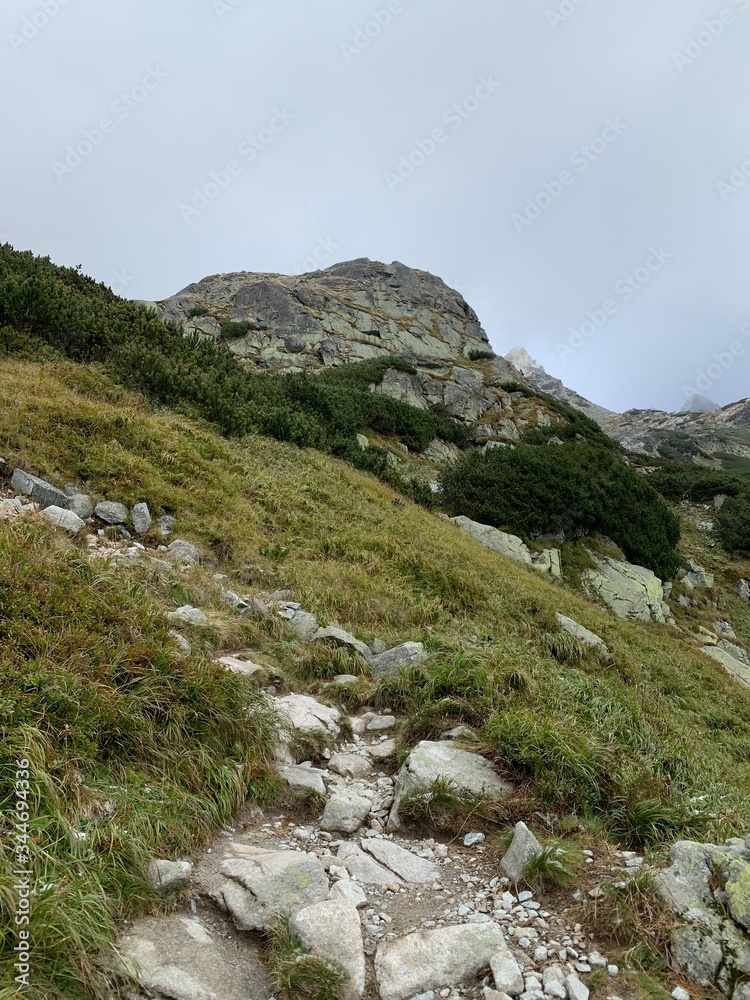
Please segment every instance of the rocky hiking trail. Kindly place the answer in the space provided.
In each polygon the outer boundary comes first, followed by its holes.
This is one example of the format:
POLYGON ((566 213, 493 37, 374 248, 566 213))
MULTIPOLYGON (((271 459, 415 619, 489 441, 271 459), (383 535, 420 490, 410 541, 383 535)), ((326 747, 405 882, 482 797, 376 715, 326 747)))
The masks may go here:
MULTIPOLYGON (((274 994, 274 944, 286 933, 292 966, 315 955, 332 974, 345 977, 342 995, 352 1000, 480 1000, 589 1000, 627 1000, 643 994, 616 965, 617 942, 598 939, 597 908, 607 885, 626 886, 631 875, 646 868, 642 856, 617 849, 581 826, 578 832, 588 839, 575 884, 535 894, 526 882, 527 866, 544 853, 542 845, 524 822, 516 822, 512 843, 501 845, 492 824, 477 817, 477 803, 506 803, 505 816, 552 829, 549 818, 514 801, 517 789, 481 753, 477 734, 460 725, 431 740, 404 740, 408 721, 364 705, 353 717, 305 692, 301 680, 279 694, 262 652, 247 649, 210 655, 226 670, 252 679, 279 720, 275 767, 287 793, 275 808, 249 807, 193 857, 153 859, 148 881, 165 902, 160 913, 123 924, 108 967, 124 981, 129 1000, 161 997, 170 1000, 281 1000, 282 990, 274 994), (466 806, 453 837, 431 821, 430 802, 442 789, 466 806), (408 825, 415 799, 423 806, 418 827, 408 825)), ((670 935, 672 964, 700 984, 735 1000, 750 1000, 750 840, 715 845, 680 842, 672 848, 672 867, 654 875, 661 903, 681 920, 670 935)), ((18 469, 0 496, 0 519, 42 518, 73 537, 91 561, 106 561, 114 570, 132 561, 152 564, 177 583, 207 569, 198 547, 182 539, 169 540, 177 518, 164 514, 153 522, 148 506, 94 500, 72 486, 63 491, 18 469)), ((281 625, 295 648, 341 650, 341 663, 359 664, 373 681, 427 661, 423 643, 407 641, 389 649, 379 638, 367 644, 334 623, 324 626, 287 591, 235 593, 222 573, 209 570, 210 582, 230 616, 252 614, 281 625)), ((190 630, 202 628, 214 613, 186 604, 168 612, 173 643, 185 654, 191 653, 190 630)), ((611 653, 602 638, 558 612, 559 628, 606 659, 611 653)), ((726 652, 735 634, 723 620, 694 638, 726 652)), ((711 589, 704 570, 691 562, 682 583, 695 591, 711 589)), ((363 683, 364 677, 341 673, 324 689, 329 700, 341 704, 335 689, 363 683)), ((690 1000, 682 986, 674 987, 674 1000, 690 1000)))
MULTIPOLYGON (((469 787, 488 778, 488 762, 451 740, 419 744, 411 773, 409 758, 398 776, 383 761, 392 761, 394 717, 366 713, 351 719, 352 736, 338 737, 325 766, 295 765, 282 755, 279 771, 293 789, 325 794, 325 805, 312 823, 294 812, 249 810, 191 861, 153 863, 152 883, 167 892, 191 886, 191 897, 181 909, 165 916, 145 918, 126 925, 117 945, 122 961, 146 993, 182 1000, 238 1000, 250 997, 266 1000, 274 995, 264 973, 262 931, 271 931, 280 916, 290 917, 290 929, 312 953, 341 965, 349 975, 348 997, 389 1000, 442 997, 499 1000, 505 995, 530 1000, 587 1000, 585 979, 595 969, 605 970, 613 983, 607 996, 629 996, 628 990, 617 993, 618 968, 609 963, 578 918, 586 910, 580 890, 558 896, 553 905, 522 888, 504 870, 518 877, 539 843, 521 822, 506 857, 488 846, 484 834, 472 829, 450 841, 383 832, 384 822, 405 785, 433 771, 469 787)), ((341 733, 339 712, 301 694, 277 700, 292 726, 303 732, 341 733)), ((628 853, 587 860, 598 875, 624 875, 638 860, 628 853)))

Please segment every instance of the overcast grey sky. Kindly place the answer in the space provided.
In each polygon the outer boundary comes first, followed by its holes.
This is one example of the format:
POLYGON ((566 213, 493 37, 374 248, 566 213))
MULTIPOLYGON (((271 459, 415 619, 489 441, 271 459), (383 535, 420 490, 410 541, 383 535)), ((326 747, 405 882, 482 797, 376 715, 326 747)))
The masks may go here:
POLYGON ((459 289, 476 309, 497 352, 523 345, 552 373, 597 402, 619 410, 631 407, 681 408, 685 387, 713 365, 700 386, 720 404, 750 395, 750 60, 750 0, 452 0, 5 0, 0 15, 5 53, 0 63, 4 118, 0 187, 0 237, 64 264, 76 265, 131 298, 162 298, 209 274, 236 270, 298 272, 361 256, 428 269, 459 289))

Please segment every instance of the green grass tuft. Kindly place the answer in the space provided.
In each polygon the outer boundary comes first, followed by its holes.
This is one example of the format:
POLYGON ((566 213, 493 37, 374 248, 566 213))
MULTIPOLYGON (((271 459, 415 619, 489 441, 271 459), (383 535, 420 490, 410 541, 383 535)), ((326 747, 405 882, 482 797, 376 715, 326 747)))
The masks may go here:
POLYGON ((278 1000, 345 1000, 348 990, 348 978, 344 970, 334 962, 309 954, 290 932, 288 918, 282 918, 269 937, 267 973, 278 1000))

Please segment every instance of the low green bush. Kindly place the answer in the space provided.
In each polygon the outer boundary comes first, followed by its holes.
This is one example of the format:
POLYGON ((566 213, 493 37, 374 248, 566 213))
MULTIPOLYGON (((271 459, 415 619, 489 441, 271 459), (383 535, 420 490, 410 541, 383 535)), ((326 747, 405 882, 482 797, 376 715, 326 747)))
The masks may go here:
POLYGON ((738 496, 727 499, 717 513, 716 518, 719 540, 726 551, 750 558, 750 500, 745 496, 738 496))
POLYGON ((598 532, 615 541, 631 560, 652 570, 663 579, 672 578, 679 564, 675 549, 680 536, 679 523, 650 484, 612 451, 589 444, 570 444, 559 446, 533 446, 522 444, 513 448, 470 453, 444 472, 441 478, 444 500, 452 514, 467 516, 477 521, 529 538, 550 534, 563 534, 567 539, 598 532))
POLYGON ((414 373, 409 363, 390 357, 349 365, 313 376, 305 374, 255 374, 240 367, 224 342, 247 332, 251 324, 240 321, 223 324, 219 344, 200 336, 186 337, 179 325, 162 321, 155 313, 116 295, 77 270, 53 265, 49 259, 18 252, 8 245, 0 246, 0 350, 38 355, 40 346, 51 348, 73 361, 102 364, 119 383, 143 393, 150 401, 208 421, 230 438, 256 432, 305 447, 315 447, 383 478, 426 506, 433 503, 429 486, 405 482, 388 467, 384 451, 374 448, 360 449, 355 436, 363 430, 397 436, 410 448, 422 451, 436 436, 463 446, 467 440, 466 428, 443 413, 422 410, 370 389, 381 382, 390 368, 414 373))

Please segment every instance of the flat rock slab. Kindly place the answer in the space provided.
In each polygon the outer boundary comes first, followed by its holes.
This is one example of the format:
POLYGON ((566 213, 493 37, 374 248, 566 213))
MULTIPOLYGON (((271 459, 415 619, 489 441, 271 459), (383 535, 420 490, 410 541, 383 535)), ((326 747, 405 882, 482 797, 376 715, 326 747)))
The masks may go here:
POLYGON ((337 857, 341 860, 353 879, 365 885, 386 886, 402 886, 403 882, 390 870, 376 862, 355 844, 351 842, 345 842, 339 846, 337 857))
POLYGON ((366 758, 359 754, 349 753, 334 753, 328 764, 329 769, 340 776, 358 779, 364 778, 372 774, 372 767, 370 763, 366 758))
POLYGON ((524 992, 524 981, 522 972, 519 964, 504 941, 490 960, 490 965, 496 989, 509 996, 517 996, 524 992))
POLYGON ((169 915, 136 920, 128 932, 118 938, 116 945, 119 956, 112 965, 121 973, 130 973, 145 992, 178 1000, 265 1000, 272 995, 255 946, 245 938, 232 939, 208 929, 195 917, 174 913, 169 915))
POLYGON ((339 723, 341 716, 337 709, 322 704, 315 699, 304 695, 291 694, 281 698, 274 699, 274 703, 279 711, 283 713, 293 729, 305 732, 323 731, 335 736, 339 736, 340 730, 339 723))
POLYGON ((279 916, 289 916, 301 908, 326 899, 329 891, 328 877, 322 864, 315 856, 295 851, 268 851, 244 845, 231 844, 230 854, 221 865, 221 872, 225 878, 213 896, 232 916, 239 930, 259 930, 269 928, 279 916))
POLYGON ((127 523, 129 519, 129 509, 123 504, 112 501, 102 501, 95 506, 94 511, 94 515, 99 519, 107 524, 114 525, 127 523))
POLYGON ((750 686, 750 668, 748 665, 725 649, 718 646, 707 645, 702 648, 702 652, 721 664, 728 674, 736 680, 746 686, 750 686))
POLYGON ((382 760, 392 755, 396 750, 396 743, 395 739, 388 739, 376 744, 368 745, 367 751, 371 757, 377 760, 382 760))
POLYGON ((65 493, 47 482, 20 469, 15 469, 11 479, 11 487, 30 497, 39 504, 42 509, 53 505, 65 509, 68 505, 68 498, 65 493))
POLYGON ((529 566, 533 565, 530 551, 521 538, 501 531, 491 526, 482 524, 463 516, 449 518, 460 530, 469 535, 486 547, 502 555, 529 566))
POLYGON ((336 790, 329 798, 325 807, 320 826, 322 831, 333 832, 354 833, 360 828, 369 815, 372 805, 371 801, 353 791, 336 790))
POLYGON ((572 635, 582 643, 592 648, 598 649, 604 653, 609 653, 609 649, 603 640, 596 634, 592 632, 572 619, 559 613, 555 616, 563 630, 572 635))
POLYGON ((282 778, 294 790, 299 792, 312 791, 322 796, 326 796, 326 787, 323 779, 327 772, 313 767, 300 765, 288 765, 280 768, 279 773, 282 778))
POLYGON ((55 505, 51 505, 41 510, 41 517, 46 520, 54 526, 63 530, 74 536, 79 534, 85 527, 85 523, 77 514, 70 510, 59 507, 55 505))
POLYGON ((609 606, 619 618, 664 623, 665 619, 663 608, 663 591, 662 582, 649 570, 641 566, 615 560, 609 557, 595 557, 597 570, 588 569, 584 571, 582 577, 587 589, 609 606))
POLYGON ((358 653, 368 660, 372 657, 368 646, 350 633, 339 627, 335 626, 330 626, 318 631, 313 637, 313 641, 327 641, 340 646, 348 648, 353 652, 358 653))
POLYGON ((440 878, 440 868, 434 862, 418 857, 409 851, 389 841, 378 838, 367 838, 362 841, 362 847, 378 861, 395 873, 406 882, 415 884, 426 883, 433 883, 440 878))
POLYGON ((218 662, 234 673, 250 676, 264 669, 262 666, 257 664, 250 660, 246 660, 231 656, 224 656, 219 658, 218 662))
POLYGON ((201 562, 201 556, 197 549, 193 544, 181 539, 177 539, 170 543, 168 547, 167 558, 179 562, 189 564, 196 564, 201 562))
POLYGON ((290 920, 289 929, 312 954, 336 963, 344 969, 349 979, 345 996, 346 1000, 360 1000, 365 991, 365 958, 360 919, 356 908, 343 900, 332 899, 309 906, 297 912, 290 920))
POLYGON ((416 642, 408 642, 372 657, 370 662, 372 677, 386 676, 395 673, 399 668, 420 665, 428 659, 422 643, 416 642))
POLYGON ((392 832, 400 828, 399 807, 404 796, 412 792, 427 791, 438 778, 448 783, 457 795, 471 795, 491 801, 501 801, 508 797, 513 790, 512 786, 500 778, 486 759, 478 754, 456 748, 452 742, 437 742, 423 741, 414 748, 402 767, 397 780, 395 801, 388 822, 388 831, 392 832))
POLYGON ((413 933, 394 941, 383 943, 378 947, 375 958, 375 969, 381 1000, 407 1000, 422 992, 470 982, 491 960, 504 943, 503 931, 498 925, 491 923, 457 925, 413 933))

